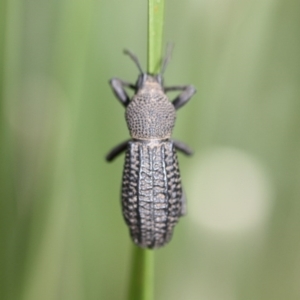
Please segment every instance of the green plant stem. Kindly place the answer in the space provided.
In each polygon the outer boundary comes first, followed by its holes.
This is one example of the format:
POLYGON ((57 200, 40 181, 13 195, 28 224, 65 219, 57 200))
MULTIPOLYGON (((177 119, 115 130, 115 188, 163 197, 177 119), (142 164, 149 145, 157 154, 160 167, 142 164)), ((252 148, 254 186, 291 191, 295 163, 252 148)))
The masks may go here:
POLYGON ((153 250, 149 250, 140 248, 136 246, 133 246, 132 266, 131 275, 131 280, 129 290, 128 300, 153 300, 154 272, 154 254, 153 250))
POLYGON ((148 73, 153 74, 157 74, 160 70, 160 66, 162 50, 163 25, 164 21, 164 0, 148 0, 148 73))
MULTIPOLYGON (((143 249, 135 246, 133 247, 132 266, 129 289, 128 300, 153 300, 154 290, 154 250, 143 249)), ((148 0, 148 62, 147 71, 151 74, 156 74, 160 72, 162 48, 164 5, 164 0, 148 0)))

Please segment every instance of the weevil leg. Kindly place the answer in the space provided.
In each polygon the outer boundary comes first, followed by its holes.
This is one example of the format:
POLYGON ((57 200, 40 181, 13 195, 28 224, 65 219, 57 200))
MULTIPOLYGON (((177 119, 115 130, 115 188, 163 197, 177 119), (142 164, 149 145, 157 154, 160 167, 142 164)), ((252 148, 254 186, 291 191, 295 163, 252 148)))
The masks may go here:
POLYGON ((187 85, 189 86, 179 86, 167 87, 163 90, 165 90, 165 92, 174 91, 182 91, 172 102, 176 110, 177 110, 189 101, 194 94, 196 93, 196 89, 191 85, 187 85))
POLYGON ((173 144, 176 150, 177 150, 183 153, 184 154, 189 156, 193 154, 193 151, 189 146, 182 142, 181 141, 173 140, 173 144))
POLYGON ((127 147, 129 140, 127 140, 123 142, 112 149, 106 156, 106 161, 110 162, 114 160, 116 157, 127 149, 127 147))
POLYGON ((117 78, 112 78, 109 82, 114 93, 117 98, 126 108, 130 101, 130 99, 126 91, 125 92, 125 87, 132 89, 136 89, 135 85, 129 83, 121 80, 117 78))
POLYGON ((184 189, 182 189, 181 205, 181 211, 180 216, 183 216, 187 214, 187 206, 186 195, 184 189))

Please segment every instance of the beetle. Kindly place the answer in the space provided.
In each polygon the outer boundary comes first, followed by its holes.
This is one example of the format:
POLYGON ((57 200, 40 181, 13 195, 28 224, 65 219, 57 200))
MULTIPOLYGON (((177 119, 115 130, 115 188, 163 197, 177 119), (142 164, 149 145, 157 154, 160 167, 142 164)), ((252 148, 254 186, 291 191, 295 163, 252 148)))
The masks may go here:
POLYGON ((186 144, 171 139, 172 130, 175 124, 176 111, 188 102, 197 90, 191 85, 164 87, 163 80, 163 74, 170 58, 170 52, 163 61, 160 75, 143 72, 137 56, 128 50, 124 50, 124 54, 129 55, 139 69, 140 73, 134 85, 117 78, 112 78, 109 83, 116 97, 126 109, 125 116, 131 139, 119 144, 108 153, 105 159, 109 162, 126 150, 123 174, 121 198, 122 210, 125 221, 128 226, 133 242, 140 247, 152 249, 161 247, 170 241, 174 228, 180 217, 186 214, 186 200, 182 188, 176 151, 176 149, 187 155, 191 155, 192 151, 186 144), (180 91, 178 96, 170 103, 166 93, 172 91, 180 91), (134 94, 131 100, 124 88, 132 89, 134 94))

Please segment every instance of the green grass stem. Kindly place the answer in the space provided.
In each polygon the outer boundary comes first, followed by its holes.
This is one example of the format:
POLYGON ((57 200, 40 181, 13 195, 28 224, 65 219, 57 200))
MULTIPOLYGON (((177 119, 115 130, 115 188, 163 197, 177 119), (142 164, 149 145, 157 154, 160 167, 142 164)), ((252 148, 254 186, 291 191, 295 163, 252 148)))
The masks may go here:
POLYGON ((153 295, 154 285, 154 251, 140 248, 136 246, 133 246, 132 266, 131 275, 131 279, 130 283, 129 290, 128 300, 150 300, 154 299, 153 295))
MULTIPOLYGON (((140 247, 133 246, 132 266, 129 289, 128 300, 154 300, 154 250, 141 249, 140 247)), ((148 64, 147 69, 148 73, 155 74, 159 73, 160 69, 162 52, 162 47, 164 7, 164 0, 148 0, 148 64)))
POLYGON ((152 74, 157 74, 160 70, 160 65, 162 53, 162 40, 163 34, 164 12, 164 0, 148 0, 148 72, 152 74))

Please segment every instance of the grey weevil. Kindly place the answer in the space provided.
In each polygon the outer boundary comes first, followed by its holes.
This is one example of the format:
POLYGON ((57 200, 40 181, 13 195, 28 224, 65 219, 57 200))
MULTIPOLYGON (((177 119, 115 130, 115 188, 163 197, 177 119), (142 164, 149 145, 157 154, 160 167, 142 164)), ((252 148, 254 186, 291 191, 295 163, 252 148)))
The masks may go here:
POLYGON ((186 200, 182 189, 176 150, 180 151, 187 155, 192 155, 191 149, 184 143, 170 139, 175 122, 176 111, 190 100, 196 91, 192 85, 164 87, 162 75, 171 56, 167 54, 162 64, 161 73, 156 75, 143 72, 137 57, 128 50, 123 50, 136 64, 140 72, 136 84, 131 84, 115 77, 109 81, 116 98, 126 107, 125 115, 128 128, 132 139, 119 144, 108 153, 105 160, 110 161, 126 150, 122 184, 121 200, 124 219, 128 226, 133 242, 141 248, 158 248, 168 243, 172 236, 173 229, 180 217, 186 213, 186 200), (166 95, 170 91, 182 91, 171 103, 166 95), (124 88, 132 89, 134 94, 131 100, 124 88))

